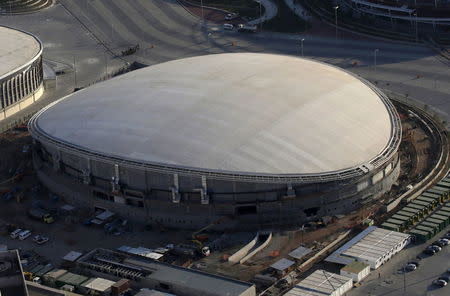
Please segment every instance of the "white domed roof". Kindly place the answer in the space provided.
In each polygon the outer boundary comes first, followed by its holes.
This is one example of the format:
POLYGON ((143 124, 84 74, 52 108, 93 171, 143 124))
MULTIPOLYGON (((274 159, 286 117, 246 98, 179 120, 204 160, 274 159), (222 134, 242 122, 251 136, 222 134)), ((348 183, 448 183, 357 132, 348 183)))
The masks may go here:
POLYGON ((272 174, 313 174, 337 171, 363 165, 377 156, 386 148, 392 136, 392 119, 385 103, 371 88, 351 74, 319 62, 288 56, 246 53, 234 53, 203 56, 172 61, 141 69, 96 85, 63 98, 40 113, 35 120, 40 129, 49 136, 74 146, 108 155, 155 164, 229 172, 272 174))

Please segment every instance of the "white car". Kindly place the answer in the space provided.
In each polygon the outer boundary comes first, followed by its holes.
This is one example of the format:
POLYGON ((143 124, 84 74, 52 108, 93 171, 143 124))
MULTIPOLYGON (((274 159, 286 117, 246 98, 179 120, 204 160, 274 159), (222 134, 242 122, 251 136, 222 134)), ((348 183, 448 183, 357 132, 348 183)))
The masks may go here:
POLYGON ((18 229, 14 230, 12 233, 11 231, 10 237, 13 239, 17 238, 19 235, 23 230, 21 229, 18 229))
POLYGON ((223 23, 223 29, 228 30, 232 30, 234 29, 234 25, 232 24, 225 23, 224 25, 223 23))
POLYGON ((33 241, 39 245, 43 244, 47 242, 48 242, 49 238, 43 235, 36 235, 35 237, 34 235, 33 241))
POLYGON ((231 20, 236 18, 240 15, 236 13, 230 13, 225 16, 225 20, 231 20))
POLYGON ((29 230, 25 230, 21 232, 21 234, 20 232, 18 236, 20 240, 24 240, 30 236, 31 235, 31 231, 29 230))

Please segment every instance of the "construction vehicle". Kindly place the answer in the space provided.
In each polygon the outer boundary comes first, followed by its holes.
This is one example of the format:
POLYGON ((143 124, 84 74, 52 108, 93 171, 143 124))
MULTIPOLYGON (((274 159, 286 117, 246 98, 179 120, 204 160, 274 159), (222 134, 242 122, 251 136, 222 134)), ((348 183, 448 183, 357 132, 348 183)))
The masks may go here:
POLYGON ((208 256, 210 255, 210 252, 209 247, 203 246, 201 244, 193 243, 191 244, 180 244, 175 246, 171 251, 173 253, 180 256, 186 256, 184 257, 194 258, 208 256))
POLYGON ((50 224, 54 222, 54 218, 48 213, 40 209, 34 208, 33 208, 28 211, 28 214, 30 217, 45 223, 48 224, 50 224))

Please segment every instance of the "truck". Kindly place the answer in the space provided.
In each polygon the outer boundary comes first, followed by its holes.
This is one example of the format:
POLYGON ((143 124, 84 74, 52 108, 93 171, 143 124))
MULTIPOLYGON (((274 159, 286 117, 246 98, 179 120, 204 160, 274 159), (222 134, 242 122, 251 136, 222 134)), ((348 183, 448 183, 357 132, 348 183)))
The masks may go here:
POLYGON ((50 224, 54 222, 54 218, 48 213, 40 209, 34 208, 33 208, 28 211, 28 215, 32 218, 39 220, 42 222, 49 224, 50 224))

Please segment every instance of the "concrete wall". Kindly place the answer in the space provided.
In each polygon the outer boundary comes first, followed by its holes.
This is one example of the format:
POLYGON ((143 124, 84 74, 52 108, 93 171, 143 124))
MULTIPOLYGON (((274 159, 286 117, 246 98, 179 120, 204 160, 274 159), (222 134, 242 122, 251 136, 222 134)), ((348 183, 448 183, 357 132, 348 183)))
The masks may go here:
POLYGON ((29 66, 24 67, 7 77, 3 78, 0 82, 0 120, 1 120, 16 113, 30 105, 39 99, 42 95, 44 90, 43 77, 42 58, 40 57, 29 66))
POLYGON ((259 232, 252 240, 243 247, 233 254, 228 258, 228 261, 235 264, 236 263, 237 263, 248 254, 249 251, 255 246, 257 242, 259 237, 259 232))
POLYGON ((265 229, 283 225, 296 225, 306 222, 309 218, 348 213, 364 205, 368 200, 376 199, 389 190, 399 175, 399 162, 396 154, 389 164, 394 163, 393 169, 385 170, 381 167, 359 178, 325 183, 293 184, 294 195, 288 195, 288 185, 251 182, 241 182, 225 180, 205 179, 208 202, 202 203, 201 193, 195 190, 203 187, 201 176, 178 176, 178 190, 181 199, 174 201, 172 191, 175 181, 174 176, 167 173, 159 173, 122 165, 116 170, 113 164, 105 161, 88 159, 72 151, 59 151, 53 144, 36 142, 33 148, 33 154, 40 179, 52 191, 64 197, 68 202, 93 209, 99 207, 112 210, 130 220, 142 221, 152 224, 160 224, 170 227, 194 229, 207 225, 224 216, 232 218, 230 223, 215 226, 216 229, 232 229, 238 225, 243 230, 265 229), (382 179, 375 184, 370 183, 374 174, 383 175, 382 179), (112 177, 119 176, 117 184, 113 185, 112 177), (364 189, 359 184, 369 183, 364 189))
POLYGON ((352 278, 354 283, 360 282, 362 280, 369 275, 370 271, 370 266, 368 266, 361 271, 357 273, 352 273, 341 269, 340 272, 340 274, 347 277, 352 278))

